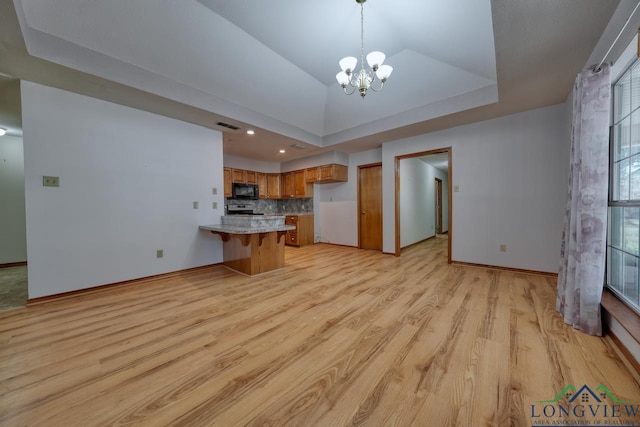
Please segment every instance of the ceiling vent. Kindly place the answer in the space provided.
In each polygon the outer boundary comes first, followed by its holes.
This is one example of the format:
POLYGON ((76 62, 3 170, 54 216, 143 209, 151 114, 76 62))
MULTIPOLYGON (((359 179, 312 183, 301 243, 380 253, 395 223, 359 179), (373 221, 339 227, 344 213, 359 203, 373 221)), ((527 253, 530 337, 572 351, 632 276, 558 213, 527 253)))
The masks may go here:
POLYGON ((226 128, 233 130, 239 130, 240 128, 236 126, 227 123, 221 122, 217 122, 217 126, 218 126, 226 128))
POLYGON ((297 144, 292 144, 291 147, 298 149, 305 149, 308 147, 295 143, 297 144))

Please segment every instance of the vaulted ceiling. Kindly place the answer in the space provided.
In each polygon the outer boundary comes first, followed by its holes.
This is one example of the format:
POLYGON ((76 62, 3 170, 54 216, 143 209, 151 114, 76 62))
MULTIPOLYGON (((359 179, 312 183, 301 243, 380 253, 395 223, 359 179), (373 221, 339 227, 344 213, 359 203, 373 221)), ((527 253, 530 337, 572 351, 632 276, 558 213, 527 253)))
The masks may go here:
POLYGON ((368 0, 364 5, 364 51, 382 50, 395 71, 381 92, 370 93, 364 98, 345 95, 335 79, 341 57, 360 55, 360 5, 354 0, 325 0, 313 3, 290 0, 185 0, 181 2, 142 0, 128 2, 75 0, 5 0, 0 3, 0 73, 82 93, 224 131, 224 152, 269 161, 283 161, 325 150, 358 151, 379 146, 382 142, 561 102, 567 97, 576 74, 584 65, 619 2, 615 0, 425 0, 368 0), (236 131, 218 126, 218 121, 238 126, 236 131), (254 136, 245 135, 248 128, 257 130, 254 136), (288 149, 285 155, 277 154, 280 148, 288 149))

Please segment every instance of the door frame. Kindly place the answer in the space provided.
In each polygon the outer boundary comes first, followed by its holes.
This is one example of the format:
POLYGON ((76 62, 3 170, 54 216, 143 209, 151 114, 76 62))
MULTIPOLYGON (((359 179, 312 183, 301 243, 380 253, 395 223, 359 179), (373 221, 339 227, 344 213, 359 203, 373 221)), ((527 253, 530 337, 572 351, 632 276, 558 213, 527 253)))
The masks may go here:
MULTIPOLYGON (((358 248, 360 249, 362 248, 361 237, 361 210, 360 187, 360 170, 366 168, 375 167, 379 166, 382 167, 382 161, 373 163, 358 165, 357 174, 357 216, 358 248)), ((381 214, 382 218, 383 229, 384 231, 384 213, 382 210, 381 214)), ((380 188, 380 192, 382 193, 382 188, 380 188)))
POLYGON ((400 256, 400 195, 400 160, 405 159, 425 156, 429 155, 447 153, 448 155, 448 263, 451 264, 452 260, 452 238, 453 234, 452 211, 452 159, 452 147, 443 148, 408 154, 395 156, 395 244, 395 256, 400 256))
POLYGON ((435 197, 436 201, 435 202, 435 231, 436 235, 438 234, 442 234, 442 183, 442 179, 435 177, 435 197))

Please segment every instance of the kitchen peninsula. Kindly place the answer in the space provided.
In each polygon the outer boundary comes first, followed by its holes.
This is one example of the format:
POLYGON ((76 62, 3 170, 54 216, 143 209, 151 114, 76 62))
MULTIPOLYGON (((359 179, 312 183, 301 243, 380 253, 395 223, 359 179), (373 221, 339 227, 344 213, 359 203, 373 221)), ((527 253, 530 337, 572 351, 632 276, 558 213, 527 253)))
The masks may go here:
POLYGON ((284 267, 284 248, 286 231, 295 230, 296 226, 284 225, 285 216, 277 215, 224 215, 222 219, 222 224, 216 225, 203 225, 198 228, 220 236, 223 242, 223 264, 229 268, 244 274, 251 276, 282 268, 284 267))

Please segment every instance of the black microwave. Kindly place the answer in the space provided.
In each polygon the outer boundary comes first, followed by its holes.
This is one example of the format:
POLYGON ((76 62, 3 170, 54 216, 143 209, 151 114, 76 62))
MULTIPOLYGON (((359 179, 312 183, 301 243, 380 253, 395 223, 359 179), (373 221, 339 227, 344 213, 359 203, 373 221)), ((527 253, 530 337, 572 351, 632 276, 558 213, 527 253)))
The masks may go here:
POLYGON ((232 198, 237 199, 246 199, 255 200, 259 199, 259 186, 255 184, 232 183, 232 198))

